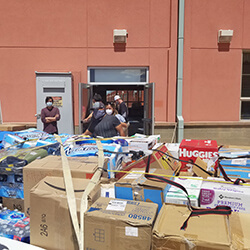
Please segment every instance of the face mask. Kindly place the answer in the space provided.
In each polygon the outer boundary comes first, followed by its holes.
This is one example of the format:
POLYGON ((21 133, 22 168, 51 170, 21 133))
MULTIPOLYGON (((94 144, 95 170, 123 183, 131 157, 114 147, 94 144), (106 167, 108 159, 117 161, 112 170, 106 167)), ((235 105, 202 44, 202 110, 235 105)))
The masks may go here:
POLYGON ((93 104, 93 109, 98 109, 100 104, 98 103, 100 102, 96 102, 94 103, 93 104))
POLYGON ((112 115, 113 112, 112 109, 106 109, 106 114, 108 115, 112 115))
POLYGON ((48 102, 45 104, 49 107, 53 106, 52 105, 52 102, 48 102))

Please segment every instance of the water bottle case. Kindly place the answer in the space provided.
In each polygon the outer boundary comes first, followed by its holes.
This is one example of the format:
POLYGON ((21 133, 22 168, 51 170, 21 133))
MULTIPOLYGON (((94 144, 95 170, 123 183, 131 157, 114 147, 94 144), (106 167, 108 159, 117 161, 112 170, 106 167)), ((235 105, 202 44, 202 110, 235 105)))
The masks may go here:
POLYGON ((8 209, 4 208, 0 213, 0 236, 12 239, 29 243, 30 233, 30 221, 28 217, 25 217, 25 214, 21 212, 17 211, 12 211, 8 209))

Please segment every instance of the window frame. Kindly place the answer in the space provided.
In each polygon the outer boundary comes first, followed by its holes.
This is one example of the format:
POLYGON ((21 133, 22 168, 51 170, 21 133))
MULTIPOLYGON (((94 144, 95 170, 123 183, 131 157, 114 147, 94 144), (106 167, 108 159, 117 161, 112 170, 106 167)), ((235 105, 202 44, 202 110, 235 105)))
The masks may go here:
POLYGON ((149 81, 149 67, 145 66, 145 67, 126 67, 112 67, 107 66, 103 67, 88 67, 88 84, 93 85, 144 85, 148 83, 149 81), (93 69, 111 69, 109 70, 116 69, 127 69, 125 70, 134 69, 141 69, 146 70, 146 81, 144 82, 91 82, 90 79, 90 70, 92 70, 93 69))
POLYGON ((244 55, 245 54, 250 54, 250 50, 244 50, 242 53, 242 60, 241 67, 242 65, 241 72, 241 82, 240 97, 240 110, 239 117, 240 115, 239 120, 242 121, 250 121, 250 117, 249 119, 242 119, 242 103, 245 102, 250 102, 250 97, 242 97, 242 92, 243 76, 250 76, 250 72, 249 74, 244 74, 243 71, 244 55))

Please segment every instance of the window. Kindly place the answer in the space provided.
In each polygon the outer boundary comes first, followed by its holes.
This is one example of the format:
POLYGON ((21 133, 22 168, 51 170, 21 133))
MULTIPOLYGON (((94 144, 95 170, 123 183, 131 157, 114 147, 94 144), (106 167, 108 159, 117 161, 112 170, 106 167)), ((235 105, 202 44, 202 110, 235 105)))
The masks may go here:
POLYGON ((244 52, 243 54, 243 58, 242 77, 241 98, 241 119, 243 120, 250 119, 250 52, 244 52))
POLYGON ((127 104, 128 108, 133 108, 136 106, 140 106, 142 110, 144 103, 144 92, 143 88, 138 87, 138 86, 142 86, 148 82, 148 67, 90 67, 88 69, 88 82, 91 84, 106 85, 110 85, 106 92, 106 101, 113 101, 116 94, 120 95, 124 102, 127 104), (116 86, 113 89, 112 86, 116 86), (129 85, 132 86, 134 87, 129 87, 129 85), (135 84, 137 87, 134 88, 135 84))
POLYGON ((89 68, 89 82, 102 83, 146 83, 147 81, 147 72, 148 72, 147 68, 110 68, 106 67, 108 68, 89 68))

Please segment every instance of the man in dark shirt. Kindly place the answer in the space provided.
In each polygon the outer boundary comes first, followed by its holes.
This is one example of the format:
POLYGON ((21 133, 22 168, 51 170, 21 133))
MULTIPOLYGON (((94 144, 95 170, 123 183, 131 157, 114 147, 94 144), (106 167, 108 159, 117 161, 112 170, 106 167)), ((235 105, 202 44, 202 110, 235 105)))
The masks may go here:
POLYGON ((125 119, 127 123, 128 113, 128 109, 125 103, 121 98, 119 95, 116 95, 114 98, 114 100, 116 103, 118 107, 118 113, 122 115, 125 119))
POLYGON ((46 105, 46 107, 41 110, 41 119, 44 125, 43 131, 48 133, 51 134, 58 134, 58 130, 57 123, 60 119, 60 113, 58 108, 53 106, 53 98, 51 97, 46 97, 45 101, 46 105))

